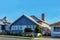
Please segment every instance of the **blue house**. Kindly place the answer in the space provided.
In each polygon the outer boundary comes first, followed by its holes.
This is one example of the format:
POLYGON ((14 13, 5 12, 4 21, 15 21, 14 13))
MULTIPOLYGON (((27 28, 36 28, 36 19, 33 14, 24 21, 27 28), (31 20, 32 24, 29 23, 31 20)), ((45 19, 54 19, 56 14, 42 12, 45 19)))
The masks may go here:
MULTIPOLYGON (((34 16, 32 16, 22 15, 22 16, 17 19, 17 20, 12 23, 10 27, 11 27, 11 33, 13 33, 20 34, 26 32, 24 30, 27 28, 31 28, 33 32, 35 32, 35 28, 38 26, 43 27, 47 27, 41 24, 42 23, 43 23, 47 25, 49 25, 42 20, 39 19, 34 16)), ((49 27, 50 26, 48 26, 48 27, 49 27)))

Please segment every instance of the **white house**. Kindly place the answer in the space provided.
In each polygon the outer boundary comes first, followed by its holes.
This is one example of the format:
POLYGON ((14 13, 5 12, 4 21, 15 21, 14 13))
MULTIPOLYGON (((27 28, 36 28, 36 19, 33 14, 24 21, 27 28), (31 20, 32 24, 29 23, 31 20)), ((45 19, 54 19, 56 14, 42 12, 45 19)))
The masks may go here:
POLYGON ((51 36, 54 37, 60 37, 60 22, 56 22, 58 23, 51 24, 51 36))
POLYGON ((0 19, 0 33, 5 33, 10 30, 10 25, 13 23, 11 21, 6 18, 8 17, 3 17, 5 18, 0 19))

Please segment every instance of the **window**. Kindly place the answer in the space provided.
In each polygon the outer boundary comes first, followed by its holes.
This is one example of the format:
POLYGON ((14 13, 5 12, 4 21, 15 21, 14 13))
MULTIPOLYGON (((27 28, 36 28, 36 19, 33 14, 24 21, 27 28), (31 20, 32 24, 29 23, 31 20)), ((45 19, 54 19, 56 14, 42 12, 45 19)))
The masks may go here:
POLYGON ((28 24, 28 28, 31 28, 30 24, 29 26, 28 24))
POLYGON ((33 28, 34 30, 36 27, 36 25, 34 25, 33 28))
POLYGON ((19 27, 19 30, 23 29, 22 28, 21 24, 19 27))
POLYGON ((31 29, 33 30, 33 25, 31 25, 31 29))
POLYGON ((54 27, 54 31, 56 32, 60 32, 60 27, 54 27))
POLYGON ((17 24, 16 29, 17 30, 19 30, 19 26, 17 24))
POLYGON ((17 30, 17 26, 15 26, 15 30, 17 30))
POLYGON ((19 29, 20 31, 20 27, 19 25, 19 29))
POLYGON ((22 29, 22 26, 19 28, 22 29))
POLYGON ((10 30, 10 26, 6 25, 5 29, 8 30, 10 30))
POLYGON ((2 25, 1 29, 4 30, 5 30, 5 25, 2 25))
POLYGON ((14 26, 13 25, 11 30, 14 30, 14 26))
POLYGON ((1 27, 0 25, 0 29, 1 31, 1 27))
POLYGON ((12 30, 16 30, 16 26, 12 26, 12 30))
POLYGON ((13 30, 15 30, 15 26, 14 25, 13 30))

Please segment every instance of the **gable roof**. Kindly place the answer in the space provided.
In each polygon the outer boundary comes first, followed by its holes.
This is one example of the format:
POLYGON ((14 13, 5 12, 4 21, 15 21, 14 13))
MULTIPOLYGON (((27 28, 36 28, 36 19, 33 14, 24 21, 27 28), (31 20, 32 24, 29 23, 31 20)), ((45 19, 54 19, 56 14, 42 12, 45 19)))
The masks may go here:
POLYGON ((29 16, 32 18, 37 22, 40 23, 38 22, 42 22, 48 25, 50 25, 44 21, 39 19, 35 16, 29 16))
POLYGON ((31 17, 26 15, 22 15, 22 16, 18 18, 18 19, 11 24, 11 26, 24 16, 28 18, 30 20, 37 24, 37 25, 42 26, 42 25, 37 22, 32 18, 31 17))
POLYGON ((41 20, 34 16, 29 16, 32 18, 37 22, 41 21, 41 20))
POLYGON ((0 19, 0 25, 10 24, 11 26, 12 22, 10 21, 5 17, 4 18, 0 19))
POLYGON ((6 25, 1 21, 0 21, 0 25, 6 25))
POLYGON ((60 24, 60 22, 57 22, 50 25, 51 26, 59 26, 60 24))

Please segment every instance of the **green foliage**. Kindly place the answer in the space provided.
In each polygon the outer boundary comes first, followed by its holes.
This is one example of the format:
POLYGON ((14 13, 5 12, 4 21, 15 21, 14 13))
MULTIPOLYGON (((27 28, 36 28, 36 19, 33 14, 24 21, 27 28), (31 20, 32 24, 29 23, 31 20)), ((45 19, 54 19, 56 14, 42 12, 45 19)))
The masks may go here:
POLYGON ((38 26, 35 28, 36 33, 42 33, 42 28, 38 26))

